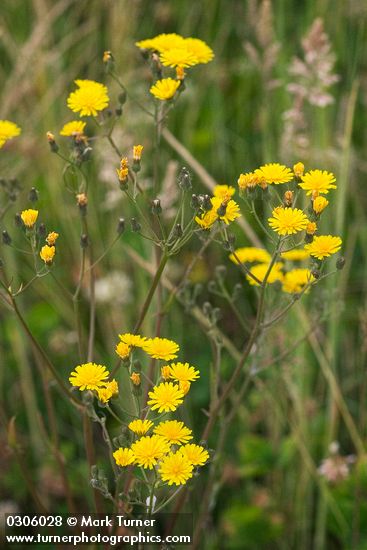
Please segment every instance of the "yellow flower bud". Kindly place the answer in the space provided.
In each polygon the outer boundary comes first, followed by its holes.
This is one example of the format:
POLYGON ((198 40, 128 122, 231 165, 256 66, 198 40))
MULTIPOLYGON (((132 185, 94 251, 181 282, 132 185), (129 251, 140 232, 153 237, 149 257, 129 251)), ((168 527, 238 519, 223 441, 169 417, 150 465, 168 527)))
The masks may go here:
POLYGON ((293 167, 293 171, 296 177, 300 178, 303 176, 304 172, 304 164, 301 162, 297 162, 293 167))
POLYGON ((38 217, 38 210, 28 209, 21 212, 21 218, 25 226, 29 228, 32 228, 36 222, 38 217))
POLYGON ((116 347, 115 350, 117 354, 122 358, 120 359, 126 360, 129 356, 131 349, 131 347, 127 344, 123 342, 119 342, 116 347))
POLYGON ((306 227, 306 233, 309 235, 314 235, 317 229, 317 224, 314 222, 309 222, 306 227))
POLYGON ((140 373, 136 372, 133 372, 130 377, 130 378, 132 382, 135 386, 139 386, 141 383, 141 377, 140 373))
POLYGON ((133 160, 136 161, 140 161, 141 159, 142 152, 144 147, 141 145, 136 145, 134 146, 133 147, 133 160))
POLYGON ((170 367, 168 365, 161 367, 161 375, 164 380, 166 380, 170 379, 170 367))
POLYGON ((59 236, 60 235, 56 232, 51 232, 47 235, 46 240, 46 241, 49 246, 53 246, 54 245, 56 241, 59 236))
POLYGON ((41 259, 48 265, 52 265, 53 259, 55 255, 55 247, 46 245, 41 248, 40 255, 41 259))
POLYGON ((329 202, 326 198, 322 196, 319 196, 315 198, 313 202, 313 209, 316 214, 319 214, 326 208, 329 203, 329 202))

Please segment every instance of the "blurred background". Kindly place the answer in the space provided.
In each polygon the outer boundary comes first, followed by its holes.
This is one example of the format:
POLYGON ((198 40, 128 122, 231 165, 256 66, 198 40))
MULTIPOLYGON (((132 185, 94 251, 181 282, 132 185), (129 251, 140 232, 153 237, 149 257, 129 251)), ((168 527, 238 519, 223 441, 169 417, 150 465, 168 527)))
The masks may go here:
MULTIPOLYGON (((29 207, 28 192, 33 185, 39 192, 38 210, 47 227, 60 233, 57 262, 54 269, 63 284, 74 288, 78 278, 80 225, 74 196, 66 190, 63 162, 49 151, 45 132, 57 134, 63 125, 74 118, 65 103, 77 77, 103 81, 109 87, 112 107, 116 107, 119 90, 103 69, 102 52, 112 50, 120 78, 141 102, 149 101, 149 73, 134 42, 166 31, 204 39, 216 52, 213 62, 191 70, 186 89, 168 119, 168 128, 219 183, 236 185, 238 175, 267 162, 304 163, 306 167, 334 171, 338 188, 331 196, 323 231, 343 236, 346 268, 328 281, 264 337, 253 365, 253 376, 219 460, 220 471, 203 548, 216 549, 367 549, 367 471, 363 454, 366 442, 366 362, 367 314, 366 291, 367 234, 366 220, 367 198, 367 74, 366 39, 367 3, 362 0, 203 0, 199 1, 97 0, 2 0, 0 8, 0 118, 12 120, 22 128, 22 134, 0 152, 1 178, 18 178, 22 190, 2 221, 2 228, 21 243, 13 214, 29 207), (272 365, 257 373, 258 365, 272 365)), ((19 464, 34 481, 42 497, 54 511, 66 511, 63 486, 47 436, 49 416, 44 425, 40 418, 48 410, 41 390, 46 381, 39 373, 39 361, 10 311, 0 305, 0 391, 2 428, 0 444, 1 481, 0 511, 27 511, 34 506, 19 464), (6 428, 15 416, 21 457, 16 461, 8 446, 6 428)), ((96 288, 97 308, 96 358, 103 364, 113 364, 117 333, 131 331, 150 283, 150 275, 126 253, 125 243, 154 267, 154 257, 150 245, 128 230, 98 267, 96 288)), ((49 276, 20 296, 18 303, 32 329, 65 380, 78 361, 73 309, 49 276)), ((105 141, 92 139, 93 157, 88 169, 91 182, 89 213, 95 222, 90 232, 98 256, 114 238, 118 218, 134 215, 117 186, 118 158, 105 141)), ((208 400, 207 372, 212 352, 193 318, 176 302, 163 322, 163 334, 179 341, 185 359, 200 367, 202 377, 190 394, 189 420, 198 438, 206 418, 201 412, 208 400)), ((88 471, 78 414, 54 393, 54 404, 61 449, 74 498, 81 508, 88 507, 88 471)), ((213 244, 192 272, 191 281, 202 285, 198 306, 207 301, 222 309, 221 330, 240 348, 244 334, 227 306, 207 289, 216 264, 226 264, 228 289, 244 280, 223 249, 213 244)), ((128 152, 136 142, 145 146, 141 179, 149 190, 153 133, 151 121, 129 100, 113 135, 121 150, 128 152)), ((162 146, 162 202, 167 220, 171 219, 177 195, 176 175, 187 162, 165 141, 162 146)), ((23 255, 1 244, 1 256, 12 278, 13 289, 31 278, 31 270, 23 255)), ((169 279, 177 283, 200 243, 195 239, 168 268, 169 279)), ((251 318, 256 304, 253 290, 245 283, 237 306, 251 318)), ((88 331, 88 288, 82 290, 82 322, 88 331)), ((238 247, 252 244, 240 228, 235 229, 238 247)), ((224 353, 222 369, 228 375, 233 368, 233 358, 224 353)), ((193 171, 195 193, 206 189, 198 175, 193 171)), ((156 322, 152 313, 144 329, 151 336, 156 322)), ((99 462, 108 466, 101 441, 99 462)), ((87 136, 96 133, 92 122, 88 121, 87 136)), ((205 473, 197 482, 205 489, 205 473)), ((194 513, 197 502, 187 505, 194 513)))

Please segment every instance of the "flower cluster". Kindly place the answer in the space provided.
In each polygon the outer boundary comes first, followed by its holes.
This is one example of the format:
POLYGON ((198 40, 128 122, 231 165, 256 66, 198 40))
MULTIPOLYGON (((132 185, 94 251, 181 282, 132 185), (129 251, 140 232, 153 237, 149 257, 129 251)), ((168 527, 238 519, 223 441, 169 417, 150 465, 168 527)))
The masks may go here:
POLYGON ((192 67, 196 65, 210 62, 214 56, 212 49, 202 40, 195 38, 186 38, 174 33, 168 34, 161 34, 153 38, 141 40, 135 44, 143 51, 150 51, 153 56, 159 56, 159 61, 161 66, 176 69, 176 78, 168 77, 158 79, 150 89, 151 94, 157 99, 163 101, 172 99, 175 95, 178 89, 182 89, 182 82, 185 77, 185 69, 192 67))
MULTIPOLYGON (((278 234, 280 246, 273 260, 267 250, 254 247, 245 247, 234 250, 229 257, 234 263, 243 265, 247 270, 247 279, 251 285, 260 285, 265 279, 270 284, 278 282, 282 284, 282 290, 287 293, 297 293, 308 290, 309 286, 315 281, 313 270, 314 266, 293 267, 292 263, 307 260, 320 262, 340 250, 342 242, 340 236, 324 235, 316 235, 321 214, 330 202, 323 196, 336 187, 334 174, 326 171, 317 169, 306 172, 303 164, 299 162, 293 166, 293 170, 278 163, 271 163, 263 165, 251 172, 241 174, 237 180, 241 196, 254 207, 254 200, 259 197, 265 197, 270 203, 272 199, 271 186, 286 186, 283 197, 283 204, 275 204, 272 208, 272 214, 268 219, 269 227, 278 234), (306 193, 307 209, 296 207, 297 200, 302 196, 302 190, 306 193), (289 263, 293 268, 288 269, 289 263)), ((274 191, 275 200, 279 200, 279 195, 274 191)))

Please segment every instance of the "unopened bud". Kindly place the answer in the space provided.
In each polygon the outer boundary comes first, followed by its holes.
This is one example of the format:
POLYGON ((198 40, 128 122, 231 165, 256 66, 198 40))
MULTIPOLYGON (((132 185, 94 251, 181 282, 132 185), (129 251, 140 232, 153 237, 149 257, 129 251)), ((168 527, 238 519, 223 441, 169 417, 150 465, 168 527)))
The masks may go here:
POLYGON ((152 206, 151 210, 154 215, 160 215, 162 212, 161 204, 160 199, 154 199, 152 202, 152 206))
POLYGON ((190 190, 192 187, 191 175, 190 174, 186 167, 182 167, 178 176, 178 183, 179 187, 183 190, 190 190))
POLYGON ((34 187, 32 187, 29 193, 29 195, 28 197, 31 202, 36 202, 38 199, 38 192, 36 188, 34 187))
POLYGON ((55 136, 51 132, 47 132, 46 136, 50 147, 51 152, 57 153, 59 149, 59 148, 55 140, 55 136))
POLYGON ((18 213, 16 213, 14 217, 15 225, 19 227, 22 227, 23 225, 21 217, 22 216, 18 213))
POLYGON ((123 218, 119 218, 117 226, 117 233, 120 235, 124 232, 125 228, 125 219, 123 218))
POLYGON ((316 268, 313 268, 311 271, 312 276, 316 279, 319 279, 320 275, 320 271, 316 268))
POLYGON ((206 194, 202 196, 201 201, 201 205, 204 211, 210 211, 212 208, 212 204, 210 196, 207 194, 206 194))
POLYGON ((314 235, 317 230, 317 224, 314 222, 309 222, 306 227, 306 231, 307 235, 314 235))
POLYGON ((192 208, 196 210, 200 208, 200 202, 198 196, 196 194, 192 194, 191 198, 191 202, 190 204, 192 208))
POLYGON ((291 207, 293 203, 293 192, 288 190, 288 191, 285 192, 284 195, 283 201, 285 206, 287 207, 291 207))
POLYGON ((305 238, 305 243, 309 244, 310 243, 313 241, 314 237, 313 235, 306 233, 305 238))
POLYGON ((120 117, 121 116, 123 111, 121 106, 120 106, 116 108, 115 111, 116 116, 120 117))
POLYGON ((38 227, 38 231, 37 229, 38 234, 40 237, 44 237, 45 236, 47 232, 46 227, 44 223, 41 223, 38 227))
POLYGON ((227 204, 226 202, 222 202, 218 209, 217 208, 217 213, 219 217, 221 217, 225 216, 227 208, 227 204))
POLYGON ((336 267, 338 270, 342 270, 343 269, 346 262, 345 257, 341 256, 337 259, 336 263, 336 267))
POLYGON ((2 233, 2 242, 6 245, 10 245, 12 241, 12 240, 10 236, 6 230, 3 230, 2 233))
POLYGON ((176 238, 180 238, 182 236, 183 232, 181 224, 177 223, 174 229, 173 236, 176 238))
POLYGON ((125 101, 126 103, 127 95, 125 91, 122 91, 118 96, 118 103, 119 101, 120 105, 124 105, 125 101))
POLYGON ((293 167, 293 171, 296 177, 300 179, 303 176, 304 172, 304 164, 301 162, 297 162, 293 167))
POLYGON ((140 232, 141 228, 141 224, 135 219, 137 218, 131 218, 131 228, 133 232, 140 232))
POLYGON ((86 234, 82 234, 80 240, 80 245, 82 249, 86 249, 88 247, 89 243, 88 235, 86 234))

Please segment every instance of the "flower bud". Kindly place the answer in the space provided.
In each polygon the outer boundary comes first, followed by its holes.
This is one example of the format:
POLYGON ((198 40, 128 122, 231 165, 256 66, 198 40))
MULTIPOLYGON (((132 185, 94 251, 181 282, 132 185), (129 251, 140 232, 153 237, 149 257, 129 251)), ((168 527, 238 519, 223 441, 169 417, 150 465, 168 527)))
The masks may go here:
POLYGON ((198 196, 196 194, 192 194, 191 199, 191 201, 190 206, 194 209, 196 210, 200 208, 200 202, 198 196))
POLYGON ((3 244, 8 245, 10 245, 12 241, 12 240, 10 236, 6 230, 3 230, 2 233, 2 240, 3 244))
POLYGON ((123 218, 119 218, 117 226, 117 233, 120 235, 124 232, 125 228, 125 219, 123 218))
POLYGON ((115 115, 119 117, 121 116, 123 111, 121 106, 120 106, 116 108, 115 111, 115 115))
POLYGON ((86 249, 88 247, 89 243, 88 235, 86 234, 82 234, 80 240, 80 245, 82 249, 86 249))
POLYGON ((170 371, 170 367, 167 365, 161 367, 161 375, 164 380, 169 380, 171 376, 170 371))
POLYGON ((15 225, 19 227, 22 227, 23 225, 20 213, 16 213, 14 217, 15 225))
POLYGON ((306 233, 305 238, 305 243, 309 244, 310 243, 312 242, 314 238, 313 235, 306 233))
POLYGON ((127 95, 125 91, 122 91, 118 96, 118 101, 120 105, 124 105, 125 101, 126 103, 127 95))
POLYGON ((55 140, 55 136, 51 132, 47 132, 46 136, 50 147, 51 152, 56 153, 58 152, 59 148, 55 140))
POLYGON ((301 162, 297 162, 293 167, 293 171, 296 177, 300 179, 303 176, 304 172, 304 164, 301 162))
POLYGON ((178 176, 178 184, 181 189, 185 191, 191 189, 192 187, 191 175, 190 174, 186 167, 182 167, 178 176))
POLYGON ((131 218, 131 228, 133 232, 140 232, 141 228, 141 224, 135 219, 137 218, 131 218))
POLYGON ((28 197, 31 202, 36 202, 38 199, 38 192, 36 188, 34 187, 32 187, 29 193, 28 197))
POLYGON ((160 215, 162 212, 161 204, 160 199, 157 198, 152 201, 152 206, 151 210, 154 215, 160 215))
POLYGON ((84 193, 80 193, 76 195, 77 203, 78 206, 81 214, 83 216, 85 216, 87 212, 87 208, 88 200, 87 195, 84 193))
POLYGON ((317 226, 315 222, 309 222, 306 227, 306 234, 309 235, 314 235, 317 230, 317 226))
MULTIPOLYGON (((37 231, 39 236, 42 238, 46 235, 47 231, 46 227, 44 223, 41 223, 39 226, 37 231)), ((48 244, 50 244, 49 242, 48 244)))
POLYGON ((204 194, 206 195, 201 196, 201 206, 204 211, 209 211, 212 209, 212 205, 210 196, 208 194, 204 194))
POLYGON ((175 227, 173 233, 173 237, 177 239, 181 237, 183 233, 182 227, 180 223, 177 223, 175 227))
POLYGON ((141 377, 140 373, 136 372, 132 372, 130 379, 135 386, 140 386, 141 382, 141 377))
POLYGON ((227 207, 227 203, 226 202, 222 202, 218 209, 217 208, 217 213, 219 217, 221 217, 225 216, 227 207))
POLYGON ((286 207, 291 207, 293 203, 293 192, 288 190, 284 193, 283 202, 286 207))
POLYGON ((321 214, 322 211, 326 208, 329 203, 329 202, 326 198, 322 196, 319 196, 314 199, 312 204, 313 210, 317 215, 321 214))
POLYGON ((338 270, 342 270, 343 269, 346 262, 345 257, 341 256, 337 259, 336 263, 336 267, 338 270))
POLYGON ((320 277, 320 273, 319 269, 315 268, 314 267, 311 271, 312 276, 316 279, 319 279, 320 277))

